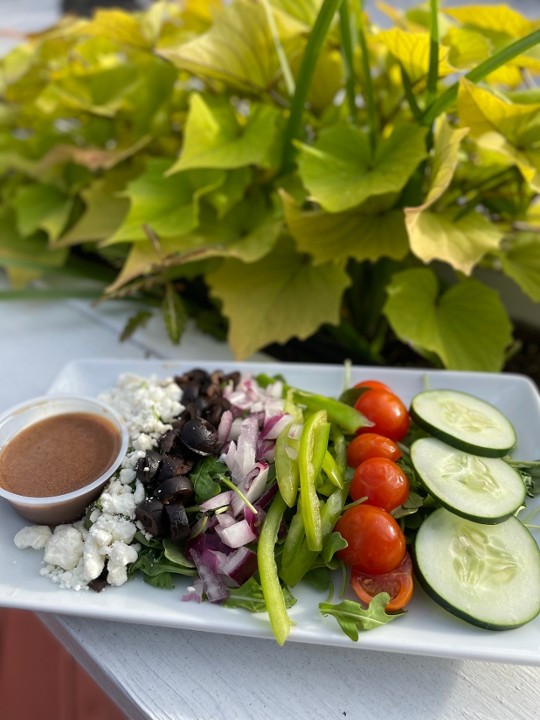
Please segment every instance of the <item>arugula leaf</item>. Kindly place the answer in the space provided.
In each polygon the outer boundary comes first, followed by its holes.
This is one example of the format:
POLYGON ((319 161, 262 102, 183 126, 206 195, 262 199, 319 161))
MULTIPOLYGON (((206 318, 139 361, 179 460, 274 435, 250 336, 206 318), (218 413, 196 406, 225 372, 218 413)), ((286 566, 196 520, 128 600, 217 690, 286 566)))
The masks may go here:
POLYGON ((375 629, 391 621, 404 614, 404 610, 394 614, 386 614, 385 607, 390 598, 389 593, 378 593, 371 601, 368 608, 364 609, 358 602, 345 600, 338 604, 324 603, 319 604, 320 612, 325 616, 329 615, 335 618, 343 631, 352 641, 358 641, 359 631, 365 631, 375 629))
POLYGON ((222 490, 220 483, 221 477, 229 478, 230 474, 226 464, 214 457, 210 456, 197 463, 189 475, 193 485, 196 503, 201 503, 220 493, 222 490))
POLYGON ((340 563, 334 557, 336 552, 347 547, 347 542, 338 531, 336 531, 331 533, 324 544, 320 557, 327 567, 334 569, 339 566, 340 563))
MULTIPOLYGON (((225 607, 234 608, 242 608, 254 613, 267 611, 266 605, 263 594, 262 587, 258 579, 254 575, 239 588, 231 588, 229 591, 229 597, 222 603, 225 607)), ((286 608, 292 608, 297 601, 288 588, 284 585, 282 588, 286 608)))
MULTIPOLYGON (((160 547, 146 545, 139 553, 137 560, 131 564, 128 570, 128 575, 132 576, 139 572, 142 574, 144 582, 163 589, 174 589, 173 575, 179 575, 194 576, 198 573, 195 568, 186 562, 182 563, 171 561, 166 555, 161 542, 159 542, 160 547)), ((169 556, 172 556, 169 549, 169 556)))

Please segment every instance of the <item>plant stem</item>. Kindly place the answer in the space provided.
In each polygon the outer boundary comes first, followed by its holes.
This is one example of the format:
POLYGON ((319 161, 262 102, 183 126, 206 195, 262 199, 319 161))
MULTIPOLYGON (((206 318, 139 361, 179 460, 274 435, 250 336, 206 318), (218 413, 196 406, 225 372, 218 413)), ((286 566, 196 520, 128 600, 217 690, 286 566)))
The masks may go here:
POLYGON ((23 288, 21 289, 14 289, 0 290, 0 301, 6 300, 10 301, 17 300, 29 300, 34 301, 68 299, 102 299, 102 291, 91 290, 80 288, 23 288))
POLYGON ((415 119, 420 120, 422 116, 422 112, 416 100, 412 84, 410 79, 403 65, 400 65, 401 76, 406 100, 415 119))
POLYGON ((353 37, 354 27, 351 21, 349 9, 349 0, 343 0, 339 13, 340 21, 341 43, 342 54, 345 74, 345 88, 350 118, 353 123, 356 122, 357 117, 356 106, 356 80, 354 66, 354 46, 357 38, 353 37))
POLYGON ((277 54, 286 88, 289 95, 293 97, 295 90, 295 83, 286 55, 280 40, 279 35, 272 10, 270 6, 269 0, 262 0, 262 4, 266 15, 269 27, 277 54))
POLYGON ((364 7, 364 0, 359 0, 360 11, 359 16, 358 40, 361 51, 361 61, 363 77, 363 90, 362 92, 366 109, 369 136, 371 149, 374 151, 376 146, 378 130, 378 124, 371 73, 367 43, 366 34, 364 7))
POLYGON ((507 186, 512 177, 519 178, 519 172, 516 167, 510 167, 493 175, 477 185, 476 191, 472 197, 460 207, 453 219, 456 223, 481 203, 483 195, 487 192, 492 192, 502 186, 507 186))
MULTIPOLYGON (((463 76, 472 82, 478 82, 494 71, 514 58, 539 44, 540 44, 540 28, 511 44, 484 61, 463 76)), ((436 118, 450 107, 456 101, 459 87, 459 80, 442 93, 425 111, 422 120, 423 124, 430 126, 436 118)))
POLYGON ((283 154, 280 174, 285 174, 292 170, 294 163, 294 141, 300 137, 304 109, 309 91, 312 76, 322 47, 333 18, 343 0, 324 0, 315 22, 304 52, 299 70, 295 92, 292 98, 290 113, 284 132, 283 145, 283 154))
POLYGON ((430 47, 429 64, 427 84, 426 101, 426 108, 430 107, 434 101, 437 95, 438 68, 439 60, 439 36, 438 15, 439 5, 438 0, 430 0, 430 47))

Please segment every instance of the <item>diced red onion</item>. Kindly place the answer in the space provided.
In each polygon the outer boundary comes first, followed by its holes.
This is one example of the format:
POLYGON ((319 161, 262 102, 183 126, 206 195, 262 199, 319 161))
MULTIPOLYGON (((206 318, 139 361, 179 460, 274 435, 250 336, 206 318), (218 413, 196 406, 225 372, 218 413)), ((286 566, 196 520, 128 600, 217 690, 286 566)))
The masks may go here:
POLYGON ((228 527, 223 527, 217 526, 216 531, 224 544, 232 548, 238 548, 253 541, 258 537, 247 521, 243 519, 228 527))
POLYGON ((216 514, 217 525, 221 527, 228 527, 232 525, 236 522, 235 518, 228 512, 223 512, 225 513, 220 513, 216 514))
POLYGON ((284 414, 277 414, 270 417, 266 422, 260 434, 261 438, 275 440, 291 421, 291 416, 286 413, 284 414))
POLYGON ((218 435, 218 441, 220 448, 228 441, 233 422, 233 413, 229 410, 225 410, 222 415, 217 429, 218 435))
POLYGON ((229 505, 232 499, 233 491, 231 490, 227 490, 216 495, 212 497, 200 504, 201 510, 205 512, 217 509, 221 507, 224 507, 229 505))
POLYGON ((266 440, 258 443, 256 457, 257 461, 273 462, 275 455, 275 440, 266 440))
POLYGON ((256 509, 259 511, 264 510, 270 503, 276 494, 278 489, 277 482, 274 482, 264 493, 258 500, 255 504, 256 509))
POLYGON ((191 556, 203 585, 204 592, 210 602, 220 602, 224 600, 228 597, 229 593, 223 582, 215 571, 204 562, 201 554, 192 548, 191 556))
POLYGON ((196 602, 201 603, 203 598, 202 597, 204 590, 202 580, 198 577, 194 579, 193 583, 181 597, 182 601, 192 601, 196 602))
POLYGON ((221 574, 226 577, 224 579, 225 583, 240 587, 244 583, 257 572, 258 566, 256 552, 244 546, 237 549, 226 558, 221 568, 221 574))
POLYGON ((229 468, 234 481, 239 484, 243 481, 255 464, 256 448, 258 433, 258 424, 256 418, 249 416, 242 421, 240 435, 236 444, 236 451, 231 447, 233 443, 228 447, 227 454, 221 458, 229 468))

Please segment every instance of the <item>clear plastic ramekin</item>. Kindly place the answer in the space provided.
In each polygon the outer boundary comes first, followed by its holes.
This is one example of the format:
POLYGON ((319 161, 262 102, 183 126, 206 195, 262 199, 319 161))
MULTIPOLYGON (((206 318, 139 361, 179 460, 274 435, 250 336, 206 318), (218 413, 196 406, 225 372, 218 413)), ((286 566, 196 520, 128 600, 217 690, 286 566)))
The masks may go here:
POLYGON ((120 466, 128 448, 129 436, 126 424, 116 411, 108 405, 94 398, 74 395, 50 395, 32 399, 9 409, 0 415, 0 450, 21 431, 42 420, 65 413, 88 413, 96 415, 107 420, 117 429, 120 440, 120 448, 114 460, 102 474, 91 482, 77 490, 54 496, 40 497, 22 495, 11 492, 0 486, 0 497, 7 501, 24 518, 36 524, 56 525, 75 521, 83 516, 87 507, 100 493, 105 484, 120 466))

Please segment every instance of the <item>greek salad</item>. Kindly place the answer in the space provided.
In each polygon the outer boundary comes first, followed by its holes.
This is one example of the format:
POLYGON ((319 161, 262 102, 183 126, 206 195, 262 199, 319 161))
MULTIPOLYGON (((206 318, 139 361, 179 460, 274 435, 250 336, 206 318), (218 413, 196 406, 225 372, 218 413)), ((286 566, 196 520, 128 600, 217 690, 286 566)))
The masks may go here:
POLYGON ((189 579, 181 602, 207 602, 267 615, 276 641, 282 646, 294 625, 289 613, 298 583, 309 583, 321 591, 320 613, 334 619, 349 638, 403 617, 418 584, 447 611, 481 628, 502 630, 521 626, 540 614, 540 550, 529 529, 539 525, 526 500, 540 494, 540 462, 513 459, 516 436, 510 421, 493 405, 462 391, 426 389, 415 396, 408 408, 387 384, 370 378, 346 387, 340 398, 331 398, 290 386, 285 377, 196 369, 165 379, 125 373, 102 397, 124 417, 129 427, 130 447, 120 468, 80 521, 64 525, 23 527, 13 539, 17 547, 43 553, 41 573, 65 589, 111 592, 137 575, 156 588, 172 590, 179 575, 189 579))

